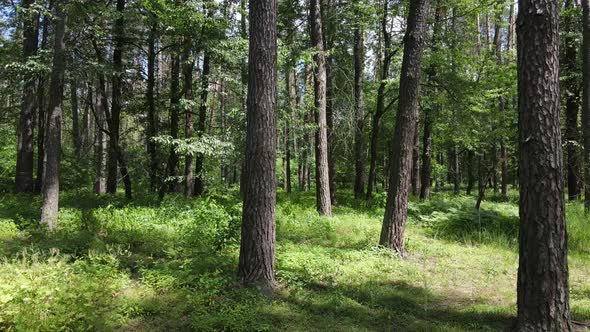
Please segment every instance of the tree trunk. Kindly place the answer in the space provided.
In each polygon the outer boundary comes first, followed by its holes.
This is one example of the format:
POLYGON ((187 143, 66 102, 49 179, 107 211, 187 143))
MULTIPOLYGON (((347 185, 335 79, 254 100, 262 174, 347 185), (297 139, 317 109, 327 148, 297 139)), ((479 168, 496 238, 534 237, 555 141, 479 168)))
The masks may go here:
POLYGON ((389 187, 385 214, 380 239, 380 245, 397 251, 400 255, 404 255, 404 234, 407 215, 407 205, 410 177, 414 136, 416 128, 421 67, 426 34, 429 5, 429 0, 411 0, 406 33, 404 39, 404 53, 400 81, 399 108, 396 122, 394 138, 390 155, 389 187))
POLYGON ((355 98, 355 143, 354 147, 355 173, 355 177, 354 192, 357 199, 362 198, 364 193, 365 179, 365 162, 366 158, 364 136, 364 94, 363 90, 364 86, 364 32, 361 27, 357 27, 355 31, 354 61, 355 71, 355 88, 354 92, 355 98))
POLYGON ((452 148, 452 158, 453 174, 454 194, 457 195, 460 193, 461 176, 460 171, 460 166, 459 153, 456 145, 455 144, 452 148))
POLYGON ((413 149, 412 154, 412 166, 411 181, 412 195, 415 197, 419 197, 420 189, 420 159, 419 136, 419 123, 417 120, 416 127, 414 137, 413 149))
POLYGON ((522 331, 571 331, 568 282, 567 237, 565 224, 563 171, 560 125, 559 63, 559 0, 523 0, 519 2, 518 34, 519 123, 520 217, 519 248, 519 264, 517 288, 517 303, 518 309, 517 330, 522 331))
POLYGON ((291 170, 291 147, 292 143, 290 130, 291 124, 291 120, 297 109, 297 75, 295 69, 288 68, 286 72, 286 82, 287 90, 289 101, 289 114, 287 115, 287 119, 285 127, 285 188, 284 188, 287 193, 291 193, 292 189, 291 170))
POLYGON ((120 118, 122 107, 122 100, 121 100, 124 70, 122 57, 123 53, 125 21, 123 13, 125 6, 126 0, 117 0, 116 9, 120 16, 115 20, 113 32, 114 36, 113 65, 114 72, 112 76, 112 95, 111 110, 106 115, 110 134, 109 137, 109 153, 107 163, 107 192, 112 194, 116 193, 117 183, 117 165, 119 166, 125 189, 125 195, 128 199, 132 198, 131 184, 126 162, 123 156, 123 152, 120 143, 120 118))
POLYGON ((152 25, 150 29, 148 40, 147 86, 146 95, 148 117, 147 130, 147 148, 150 162, 149 171, 149 176, 150 190, 154 193, 158 188, 158 171, 157 148, 156 144, 152 139, 157 136, 157 119, 155 99, 155 76, 156 54, 157 31, 158 27, 156 22, 152 22, 152 25))
POLYGON ((581 0, 583 11, 583 45, 582 49, 583 57, 583 76, 582 109, 582 121, 584 141, 584 154, 585 164, 584 168, 585 190, 584 204, 586 211, 590 210, 590 0, 581 0))
POLYGON ((378 154, 378 143, 380 128, 380 122, 385 110, 385 90, 392 56, 390 48, 391 48, 391 35, 388 30, 388 0, 383 1, 383 15, 381 25, 381 31, 383 39, 383 46, 384 50, 382 59, 380 83, 378 87, 376 109, 372 119, 371 136, 369 158, 369 171, 368 175, 366 196, 368 200, 372 199, 373 192, 376 181, 376 166, 378 154))
POLYGON ((49 230, 53 230, 57 227, 59 203, 59 172, 61 148, 61 139, 62 104, 65 65, 65 49, 64 40, 66 23, 65 6, 65 1, 55 4, 55 12, 56 22, 54 30, 55 37, 54 41, 53 58, 47 119, 45 134, 45 164, 42 187, 43 199, 41 218, 41 223, 47 225, 49 230))
MULTIPOLYGON (((32 193, 34 189, 33 173, 34 163, 34 151, 33 147, 34 135, 34 122, 33 124, 35 101, 35 75, 27 74, 23 77, 24 84, 20 111, 17 144, 16 176, 15 181, 17 193, 32 193)), ((23 43, 22 56, 24 61, 37 54, 39 15, 25 11, 23 19, 23 43)), ((34 0, 23 0, 21 5, 25 10, 30 8, 34 4, 34 0)))
MULTIPOLYGON (((38 112, 37 121, 37 167, 34 188, 35 193, 40 193, 42 189, 42 181, 44 169, 44 154, 45 156, 44 147, 45 132, 46 114, 45 89, 46 75, 41 74, 38 80, 37 89, 37 108, 38 112)), ((41 49, 45 49, 49 38, 49 28, 50 20, 46 13, 43 18, 43 26, 41 36, 41 49)))
MULTIPOLYGON (((201 98, 197 131, 198 138, 202 137, 206 130, 207 104, 209 86, 210 64, 210 56, 208 51, 205 51, 201 78, 202 79, 201 86, 201 98)), ((204 192, 204 184, 202 175, 204 158, 203 154, 199 153, 196 155, 195 170, 195 186, 194 195, 201 196, 204 192)))
MULTIPOLYGON (((171 69, 170 98, 170 136, 176 141, 179 137, 179 126, 180 116, 179 112, 180 104, 180 56, 176 50, 173 50, 171 69)), ((168 188, 168 192, 179 193, 181 189, 178 179, 180 175, 179 162, 179 158, 173 145, 170 148, 167 166, 168 170, 168 175, 171 179, 168 188)))
POLYGON ((310 0, 310 8, 311 42, 312 46, 315 50, 314 61, 315 65, 314 72, 314 88, 315 94, 314 107, 315 105, 314 115, 317 127, 315 138, 316 163, 316 203, 318 212, 322 215, 331 216, 331 203, 328 155, 328 133, 326 113, 326 58, 324 52, 321 11, 320 0, 310 0))
MULTIPOLYGON (((184 60, 183 76, 184 80, 184 99, 191 102, 193 99, 193 74, 194 62, 191 58, 190 52, 192 44, 192 39, 189 37, 185 37, 184 54, 183 56, 184 60)), ((194 183, 193 160, 193 156, 189 154, 185 158, 185 186, 184 193, 186 197, 190 197, 194 195, 194 183)), ((193 135, 193 109, 190 105, 185 111, 185 139, 191 139, 193 135)))
POLYGON ((72 137, 74 145, 75 153, 75 157, 80 158, 81 157, 82 145, 80 132, 79 113, 79 105, 77 93, 77 83, 75 78, 71 78, 70 83, 70 99, 72 114, 72 137))
POLYGON ((475 180, 473 169, 474 168, 473 163, 474 165, 474 152, 471 150, 469 150, 467 156, 467 180, 466 195, 471 195, 473 188, 475 180))
MULTIPOLYGON (((94 147, 95 159, 95 177, 94 192, 100 195, 106 193, 106 184, 105 171, 106 163, 107 141, 103 130, 106 126, 105 117, 105 109, 106 105, 104 105, 102 95, 101 97, 100 93, 96 95, 95 110, 95 128, 96 138, 94 147)), ((100 85, 97 90, 101 89, 100 85)))
POLYGON ((423 140, 422 153, 421 183, 420 192, 420 200, 425 200, 430 197, 431 177, 432 144, 432 110, 426 110, 424 114, 423 140))
POLYGON ((276 2, 272 0, 250 0, 250 32, 249 77, 247 105, 246 158, 246 174, 243 211, 238 275, 244 284, 253 284, 268 289, 275 287, 274 267, 275 263, 275 219, 276 185, 275 167, 276 157, 276 122, 275 118, 277 89, 276 84, 277 41, 276 14, 276 2))

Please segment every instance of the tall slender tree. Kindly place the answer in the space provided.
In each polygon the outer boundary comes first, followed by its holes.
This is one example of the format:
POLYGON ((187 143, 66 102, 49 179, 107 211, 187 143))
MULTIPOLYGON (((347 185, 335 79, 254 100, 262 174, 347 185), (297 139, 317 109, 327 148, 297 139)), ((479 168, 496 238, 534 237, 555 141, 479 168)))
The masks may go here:
POLYGON ((239 277, 245 284, 255 284, 267 289, 274 287, 275 243, 276 165, 276 104, 277 90, 276 83, 277 45, 276 0, 250 0, 250 45, 248 71, 247 122, 246 141, 246 170, 241 236, 239 264, 239 277))
POLYGON ((359 26, 355 28, 354 45, 355 88, 354 86, 355 106, 355 141, 354 149, 355 171, 354 193, 356 198, 360 198, 364 195, 365 177, 365 164, 366 158, 364 136, 364 94, 363 90, 364 86, 364 32, 361 26, 362 22, 359 22, 359 26))
POLYGON ((518 62, 519 122, 519 149, 520 207, 519 262, 517 292, 518 317, 517 331, 571 331, 568 282, 567 241, 565 218, 563 167, 560 125, 559 62, 559 0, 521 0, 519 4, 517 30, 518 62))
POLYGON ((310 0, 310 13, 311 43, 315 53, 313 57, 315 66, 314 71, 314 93, 315 97, 314 102, 314 114, 317 127, 315 138, 316 166, 316 203, 318 212, 322 215, 332 216, 329 175, 328 154, 328 140, 326 110, 326 84, 327 80, 326 71, 326 58, 324 48, 321 8, 320 0, 310 0))
POLYGON ((582 121, 584 141, 584 154, 585 164, 584 168, 585 190, 584 205, 586 211, 590 211, 590 0, 581 0, 583 11, 583 44, 582 48, 583 68, 583 80, 582 103, 582 121))
POLYGON ((412 162, 412 156, 418 111, 418 106, 420 75, 427 26, 427 22, 430 0, 411 0, 406 33, 404 39, 404 53, 400 80, 399 107, 397 115, 393 144, 391 149, 390 160, 389 187, 385 213, 380 239, 381 245, 394 250, 403 255, 404 251, 404 234, 407 215, 407 204, 412 162))
POLYGON ((46 225, 51 230, 55 229, 57 223, 59 204, 59 170, 61 155, 61 142, 62 102, 64 86, 65 60, 65 48, 64 39, 66 27, 66 1, 64 0, 55 4, 55 17, 54 42, 52 68, 50 86, 49 103, 47 115, 45 146, 45 164, 42 187, 43 200, 41 218, 41 223, 46 225))
MULTIPOLYGON (((36 84, 35 75, 31 74, 25 74, 19 122, 17 146, 16 177, 15 181, 16 187, 16 192, 24 192, 29 193, 33 192, 34 186, 33 178, 34 158, 33 144, 34 136, 34 125, 33 121, 35 102, 35 86, 36 84)), ((39 14, 31 8, 35 1, 33 0, 22 0, 23 16, 23 41, 22 54, 25 61, 37 53, 39 28, 39 14)))

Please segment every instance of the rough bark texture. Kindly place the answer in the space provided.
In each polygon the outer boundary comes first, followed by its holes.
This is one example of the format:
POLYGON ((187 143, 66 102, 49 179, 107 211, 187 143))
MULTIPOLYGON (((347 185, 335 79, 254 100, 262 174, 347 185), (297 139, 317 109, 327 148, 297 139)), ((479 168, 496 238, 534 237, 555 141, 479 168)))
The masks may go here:
POLYGON ((66 20, 64 11, 65 1, 56 4, 55 18, 56 18, 52 68, 50 87, 49 102, 45 135, 45 164, 42 187, 43 200, 41 216, 41 223, 47 225, 49 230, 53 230, 57 226, 57 222, 59 205, 59 169, 61 149, 61 141, 62 101, 64 80, 65 64, 65 51, 64 38, 65 34, 66 20))
POLYGON ((77 158, 81 158, 82 145, 82 141, 80 132, 79 109, 78 92, 77 83, 75 78, 71 78, 70 83, 70 100, 72 115, 72 139, 74 144, 75 154, 77 158))
POLYGON ((149 171, 150 190, 154 193, 157 189, 157 178, 158 170, 157 149, 156 144, 152 139, 157 136, 157 118, 155 100, 155 75, 156 53, 157 29, 157 23, 153 21, 150 31, 148 39, 147 87, 146 92, 146 99, 148 116, 147 131, 147 148, 150 162, 149 171))
MULTIPOLYGON (((32 193, 34 188, 33 173, 34 161, 33 157, 34 126, 33 119, 35 104, 35 75, 28 74, 23 77, 24 83, 21 105, 18 130, 17 143, 16 178, 15 177, 16 192, 27 193, 32 193)), ((22 56, 24 61, 37 53, 39 15, 25 11, 23 19, 23 43, 22 56)), ((21 5, 24 10, 29 9, 34 2, 33 0, 24 0, 21 5)))
POLYGON ((311 44, 315 51, 314 60, 315 65, 314 72, 314 85, 315 97, 314 104, 315 108, 314 113, 317 129, 315 137, 316 165, 316 203, 318 212, 322 215, 331 216, 331 201, 329 175, 328 150, 328 140, 326 110, 326 58, 324 52, 321 11, 320 0, 310 0, 310 8, 311 44))
POLYGON ((585 164, 584 168, 585 188, 584 206, 587 211, 590 210, 590 0, 581 0, 583 11, 583 44, 582 48, 583 66, 583 80, 582 103, 582 121, 584 141, 584 154, 585 164))
POLYGON ((424 114, 423 140, 422 149, 422 161, 421 176, 420 199, 423 200, 428 199, 430 195, 431 173, 432 147, 432 110, 427 110, 424 114))
POLYGON ((297 109, 297 77, 295 69, 289 69, 286 74, 287 81, 286 79, 287 90, 289 101, 289 115, 287 115, 287 119, 285 127, 285 179, 284 188, 287 193, 291 193, 292 189, 291 164, 291 149, 292 143, 290 131, 291 124, 291 120, 297 109))
POLYGON ((244 283, 257 285, 267 289, 273 287, 275 283, 274 275, 276 179, 275 175, 276 149, 276 122, 275 118, 277 90, 276 85, 277 39, 276 14, 276 0, 250 0, 250 33, 249 78, 247 104, 246 161, 245 171, 247 175, 245 181, 239 265, 239 277, 244 283))
POLYGON ((379 136, 381 119, 385 111, 385 95, 386 81, 388 77, 391 60, 391 36, 388 30, 388 0, 385 0, 383 6, 383 15, 381 25, 381 30, 383 41, 383 57, 381 60, 381 73, 380 82, 377 93, 377 98, 376 109, 373 115, 372 122, 370 146, 369 159, 369 167, 366 196, 368 200, 372 199, 372 195, 374 190, 374 185, 376 182, 376 168, 379 136))
MULTIPOLYGON (((205 51, 201 79, 202 79, 201 86, 201 97, 198 122, 197 127, 197 134, 200 138, 205 132, 206 128, 207 108, 208 110, 207 104, 209 88, 210 62, 210 56, 208 51, 205 51)), ((201 196, 204 192, 204 184, 202 175, 204 158, 203 154, 198 153, 196 157, 195 166, 194 195, 201 196)))
POLYGON ((419 143, 420 139, 419 134, 419 126, 420 124, 417 120, 416 127, 414 137, 414 142, 412 154, 412 163, 411 182, 412 194, 415 198, 419 196, 420 188, 420 147, 419 143))
MULTIPOLYGON (((194 62, 191 58, 190 50, 192 43, 192 39, 189 37, 185 37, 185 45, 183 57, 184 65, 183 71, 184 87, 183 85, 184 99, 191 102, 193 99, 193 88, 192 84, 193 80, 193 74, 194 62)), ((185 169, 184 173, 185 177, 185 185, 184 194, 188 197, 193 196, 194 192, 193 156, 188 154, 185 158, 185 169)), ((193 134, 193 108, 189 106, 185 111, 185 138, 188 139, 192 138, 193 134)))
POLYGON ((406 33, 404 39, 404 53, 401 70, 399 103, 394 136, 390 157, 389 187, 385 214, 380 239, 381 245, 394 250, 403 255, 404 251, 404 235, 407 212, 408 191, 409 187, 414 137, 414 133, 416 129, 421 68, 427 24, 427 20, 430 0, 411 0, 406 33))
POLYGON ((560 126, 559 59, 559 17, 558 12, 559 0, 523 0, 519 2, 518 31, 519 149, 520 204, 519 261, 517 292, 518 317, 517 326, 518 331, 571 331, 568 282, 567 239, 564 210, 564 198, 563 169, 560 126))
MULTIPOLYGON (((34 188, 35 193, 41 193, 44 164, 44 144, 45 134, 46 112, 45 91, 46 75, 41 74, 39 78, 37 86, 37 107, 38 111, 37 122, 37 167, 34 188)), ((43 27, 42 30, 41 49, 46 49, 49 37, 49 29, 50 21, 47 14, 45 14, 42 23, 43 27)))
POLYGON ((355 142, 354 149, 355 171, 354 193, 356 198, 360 198, 364 195, 365 177, 365 162, 366 158, 364 136, 364 95, 363 91, 364 79, 364 32, 360 27, 355 30, 354 58, 355 76, 355 86, 354 90, 355 100, 355 142))

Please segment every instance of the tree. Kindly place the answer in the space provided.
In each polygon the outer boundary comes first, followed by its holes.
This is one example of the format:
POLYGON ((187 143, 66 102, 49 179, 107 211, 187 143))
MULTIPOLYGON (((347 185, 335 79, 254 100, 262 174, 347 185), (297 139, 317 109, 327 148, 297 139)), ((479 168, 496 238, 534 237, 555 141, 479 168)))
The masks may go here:
MULTIPOLYGON (((33 153, 33 130, 34 126, 33 119, 35 103, 35 75, 29 73, 24 76, 24 83, 19 122, 17 149, 16 174, 16 192, 32 193, 34 188, 33 175, 34 158, 33 153)), ((23 14, 23 36, 22 55, 25 61, 37 54, 39 27, 39 16, 37 12, 31 8, 34 3, 34 0, 25 0, 22 2, 23 14)))
POLYGON ((394 250, 403 255, 404 251, 404 233, 407 214, 407 205, 414 140, 414 132, 416 128, 421 68, 429 7, 429 0, 411 0, 406 32, 404 39, 404 53, 400 81, 399 104, 393 142, 390 155, 390 161, 389 188, 384 219, 380 239, 381 245, 394 250))
POLYGON ((517 292, 518 317, 517 326, 518 331, 571 331, 568 282, 567 241, 564 208, 564 189, 560 123, 559 67, 559 21, 558 12, 559 0, 523 0, 519 2, 517 34, 518 56, 519 128, 519 149, 520 207, 519 262, 517 292))
POLYGON ((590 210, 590 0, 581 0, 583 11, 583 45, 582 49, 583 65, 583 80, 582 103, 582 121, 584 141, 584 156, 585 164, 584 168, 585 190, 584 204, 586 211, 590 210))
POLYGON ((316 166, 316 203, 318 212, 322 215, 331 216, 331 203, 328 158, 328 140, 326 110, 326 58, 324 52, 324 47, 321 10, 320 0, 310 0, 310 16, 311 38, 311 45, 314 50, 314 93, 315 97, 314 102, 314 115, 317 127, 315 138, 316 166))
POLYGON ((364 129, 364 95, 363 91, 364 85, 364 31, 360 26, 355 29, 354 44, 354 50, 355 84, 354 88, 355 104, 355 144, 354 149, 355 171, 354 193, 356 198, 361 198, 364 193, 365 179, 365 158, 364 129))
POLYGON ((275 117, 277 89, 276 85, 277 41, 276 4, 275 0, 249 0, 250 40, 250 48, 248 69, 247 125, 246 138, 246 172, 244 193, 239 266, 239 276, 243 283, 260 285, 264 288, 272 288, 275 283, 274 275, 276 179, 276 122, 275 117))
POLYGON ((61 132, 62 110, 61 104, 63 96, 64 84, 65 60, 65 49, 64 40, 66 25, 66 18, 65 9, 66 1, 61 1, 55 4, 55 21, 53 57, 48 110, 47 115, 47 120, 45 132, 45 165, 42 186, 43 200, 41 218, 41 223, 46 224, 49 230, 53 230, 57 225, 57 221, 59 205, 59 175, 61 148, 61 132))

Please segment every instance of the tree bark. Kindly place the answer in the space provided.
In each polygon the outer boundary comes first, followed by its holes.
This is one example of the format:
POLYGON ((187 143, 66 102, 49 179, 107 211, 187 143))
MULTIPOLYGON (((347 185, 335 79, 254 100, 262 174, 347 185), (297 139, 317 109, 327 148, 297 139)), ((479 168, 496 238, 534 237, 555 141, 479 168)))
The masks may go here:
POLYGON ((412 164, 411 181, 412 195, 415 197, 419 197, 420 189, 420 152, 419 143, 420 139, 419 134, 419 121, 416 121, 416 127, 414 137, 412 156, 412 164))
POLYGON ((393 144, 390 155, 389 187, 385 214, 380 239, 381 245, 396 251, 401 255, 405 255, 404 244, 404 234, 407 215, 407 206, 411 167, 414 136, 416 127, 418 109, 419 87, 424 46, 426 34, 429 5, 429 0, 411 0, 406 33, 404 39, 404 53, 400 81, 399 108, 396 123, 393 144))
POLYGON ((77 91, 78 90, 77 85, 76 79, 72 77, 70 81, 70 99, 72 114, 72 137, 74 145, 75 152, 75 156, 79 158, 81 157, 82 145, 80 132, 79 111, 79 105, 77 91))
POLYGON ((292 143, 290 130, 291 126, 291 120, 297 109, 297 75, 295 69, 288 68, 286 72, 286 82, 287 90, 289 101, 289 113, 287 117, 285 128, 285 188, 284 188, 287 193, 291 193, 292 189, 291 168, 291 149, 292 143))
MULTIPOLYGON (((198 123, 197 128, 197 133, 198 137, 202 137, 204 135, 206 128, 206 121, 208 108, 207 103, 209 88, 210 62, 210 56, 208 51, 205 51, 201 78, 202 79, 201 86, 201 98, 198 123)), ((204 158, 203 154, 199 153, 196 155, 195 170, 195 189, 194 194, 197 196, 201 196, 204 192, 204 184, 202 175, 204 158)))
POLYGON ((50 87, 49 102, 45 135, 45 164, 42 187, 43 200, 41 216, 41 223, 47 225, 49 230, 53 230, 57 227, 59 203, 59 172, 61 148, 61 139, 62 104, 65 65, 65 49, 64 40, 66 25, 66 18, 65 9, 66 1, 62 1, 55 5, 55 17, 56 21, 54 31, 54 43, 52 69, 50 87))
POLYGON ((560 126, 559 59, 559 0, 521 0, 519 4, 517 29, 518 49, 519 133, 520 220, 519 245, 519 264, 517 290, 517 303, 518 309, 517 330, 522 331, 571 331, 568 282, 567 239, 565 220, 563 169, 560 126))
MULTIPOLYGON (((95 122, 96 130, 95 128, 96 138, 94 147, 95 161, 95 177, 94 190, 96 194, 102 194, 106 193, 106 182, 105 171, 106 163, 107 141, 103 130, 106 126, 105 115, 105 107, 107 107, 103 102, 103 98, 100 93, 96 95, 95 110, 95 122)), ((99 85, 96 90, 100 91, 101 88, 99 79, 98 82, 99 85)))
POLYGON ((586 211, 590 211, 590 0, 581 0, 583 11, 583 44, 582 48, 583 68, 583 81, 582 104, 582 121, 584 141, 584 156, 585 164, 584 168, 585 190, 584 204, 586 211))
POLYGON ((378 144, 381 119, 385 111, 385 95, 386 81, 388 77, 391 60, 392 56, 391 51, 391 35, 388 30, 388 6, 389 0, 384 0, 383 5, 383 15, 381 23, 381 30, 383 41, 383 48, 384 48, 381 67, 381 73, 380 82, 377 93, 377 100, 375 113, 373 115, 372 122, 370 146, 369 159, 369 167, 366 196, 368 200, 372 199, 374 189, 374 185, 376 182, 376 166, 378 153, 378 144))
MULTIPOLYGON (((35 86, 36 84, 35 75, 29 74, 25 74, 23 78, 24 83, 19 120, 17 144, 16 176, 15 181, 17 193, 32 193, 34 189, 33 173, 34 163, 34 151, 33 147, 34 135, 34 125, 33 121, 35 104, 35 86)), ((37 50, 39 25, 39 15, 31 13, 26 11, 34 4, 34 0, 23 0, 21 6, 25 11, 23 19, 23 41, 22 56, 24 61, 37 54, 37 50)))
POLYGON ((277 42, 276 11, 276 0, 250 0, 250 42, 247 108, 246 154, 246 173, 243 211, 238 275, 244 284, 253 284, 268 289, 275 287, 274 267, 275 263, 275 219, 276 185, 275 165, 276 159, 276 122, 275 118, 277 89, 276 84, 277 42))
POLYGON ((123 13, 125 6, 126 0, 117 0, 116 7, 119 17, 115 20, 113 32, 114 36, 113 65, 114 72, 112 76, 112 95, 111 110, 106 115, 108 125, 110 134, 109 137, 109 153, 107 161, 107 192, 112 194, 116 193, 117 183, 117 166, 119 166, 125 189, 125 195, 128 199, 132 198, 131 184, 130 177, 124 157, 120 142, 120 119, 122 107, 122 89, 124 72, 122 55, 123 55, 125 21, 123 13))
POLYGON ((432 110, 426 110, 424 113, 423 142, 422 149, 421 185, 420 190, 420 200, 425 200, 430 197, 431 177, 432 144, 432 110))
POLYGON ((313 57, 315 65, 314 72, 314 89, 315 93, 314 106, 314 115, 317 127, 315 138, 316 163, 316 203, 318 212, 322 215, 331 216, 331 203, 328 155, 328 139, 326 109, 326 59, 324 51, 321 10, 320 0, 310 0, 310 8, 311 42, 312 46, 316 52, 313 57))
POLYGON ((364 193, 365 179, 365 162, 366 158, 364 136, 364 94, 363 90, 364 86, 364 32, 359 26, 355 30, 354 62, 355 70, 355 88, 354 92, 355 98, 355 143, 354 147, 355 171, 355 175, 354 194, 357 199, 362 198, 364 193))
MULTIPOLYGON (((184 53, 183 58, 184 64, 183 73, 184 85, 183 89, 184 93, 184 99, 191 102, 193 99, 193 74, 194 62, 191 58, 190 52, 192 44, 192 39, 189 37, 185 37, 184 53)), ((184 193, 186 197, 190 197, 194 195, 194 183, 193 160, 193 156, 189 154, 185 158, 185 186, 184 193)), ((191 105, 185 111, 185 139, 191 139, 193 135, 193 109, 191 105)))
POLYGON ((156 144, 152 139, 157 136, 158 127, 157 124, 157 119, 155 99, 155 76, 156 54, 157 30, 158 28, 154 18, 151 26, 148 38, 148 47, 147 80, 146 99, 148 115, 147 132, 147 148, 150 162, 149 171, 149 177, 150 189, 153 193, 157 190, 158 182, 158 171, 157 148, 156 144))

